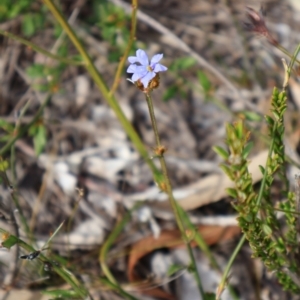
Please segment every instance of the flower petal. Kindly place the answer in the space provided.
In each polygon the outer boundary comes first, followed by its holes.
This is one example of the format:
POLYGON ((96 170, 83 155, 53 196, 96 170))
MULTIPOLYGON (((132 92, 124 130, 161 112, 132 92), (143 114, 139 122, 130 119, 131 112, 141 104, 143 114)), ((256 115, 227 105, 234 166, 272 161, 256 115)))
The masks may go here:
POLYGON ((136 57, 137 55, 138 61, 142 64, 140 65, 147 66, 149 65, 149 60, 147 55, 145 51, 140 49, 139 48, 136 52, 136 57))
POLYGON ((131 64, 133 64, 140 61, 139 60, 136 56, 130 56, 129 55, 128 60, 131 64))
POLYGON ((167 71, 168 69, 168 68, 160 64, 156 64, 154 67, 153 71, 156 73, 159 72, 167 71))
POLYGON ((144 66, 137 66, 135 73, 137 73, 141 74, 141 78, 143 76, 145 76, 145 75, 148 71, 148 69, 144 66))
POLYGON ((141 80, 141 81, 145 88, 147 88, 150 81, 156 76, 155 72, 148 72, 141 80))
POLYGON ((145 68, 147 67, 136 65, 130 65, 127 70, 127 73, 140 73, 141 75, 141 77, 145 75, 146 71, 147 72, 149 71, 145 68))
POLYGON ((147 75, 148 71, 145 70, 144 72, 135 72, 132 77, 131 80, 135 82, 136 81, 147 75))
POLYGON ((132 65, 128 65, 130 66, 128 67, 126 72, 129 73, 135 73, 136 71, 137 65, 133 64, 130 64, 132 65))
POLYGON ((150 65, 152 65, 159 62, 163 57, 163 54, 157 54, 153 56, 151 60, 150 65))
POLYGON ((132 81, 135 82, 139 79, 141 78, 140 74, 136 73, 134 73, 131 78, 132 81))

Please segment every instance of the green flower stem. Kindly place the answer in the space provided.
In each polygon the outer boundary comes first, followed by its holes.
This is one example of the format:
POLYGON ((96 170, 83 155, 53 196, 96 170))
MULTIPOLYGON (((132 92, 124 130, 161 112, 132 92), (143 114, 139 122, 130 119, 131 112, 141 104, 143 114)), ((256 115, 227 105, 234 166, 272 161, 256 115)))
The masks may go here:
POLYGON ((227 264, 220 283, 217 290, 216 300, 219 300, 223 291, 226 287, 228 283, 228 276, 234 262, 246 239, 246 235, 244 234, 240 240, 234 251, 231 256, 227 264))
POLYGON ((127 46, 118 66, 115 76, 114 81, 109 93, 110 96, 113 95, 118 86, 121 75, 126 59, 127 58, 132 47, 133 43, 135 39, 136 29, 137 17, 136 19, 138 4, 138 0, 132 0, 132 10, 131 23, 131 27, 130 36, 128 41, 127 46))
MULTIPOLYGON (((286 81, 288 81, 285 83, 288 83, 289 77, 290 79, 291 72, 293 68, 295 62, 297 62, 299 65, 300 63, 296 58, 298 55, 300 51, 300 44, 298 44, 292 56, 291 55, 291 60, 286 70, 286 77, 287 77, 286 81)), ((287 85, 283 84, 283 89, 286 89, 287 87, 287 85)))
POLYGON ((116 285, 109 281, 104 279, 100 279, 100 280, 103 284, 107 286, 113 290, 119 291, 118 292, 119 294, 125 298, 123 299, 134 300, 139 300, 128 293, 123 289, 119 289, 121 288, 117 285, 116 285))
MULTIPOLYGON (((258 195, 256 202, 256 203, 258 207, 261 203, 262 197, 263 199, 263 194, 264 192, 267 179, 267 171, 265 171, 263 175, 262 181, 260 187, 258 195)), ((277 124, 274 124, 273 132, 271 142, 269 148, 268 156, 267 161, 265 166, 265 170, 267 170, 268 164, 268 160, 270 160, 273 152, 275 141, 274 137, 275 127, 277 127, 277 124)))
MULTIPOLYGON (((206 299, 205 292, 204 292, 200 277, 197 270, 196 261, 194 256, 192 250, 189 239, 187 236, 181 217, 179 208, 173 195, 172 189, 170 181, 168 174, 165 160, 163 153, 159 157, 161 167, 163 175, 163 181, 160 181, 159 184, 163 183, 165 187, 165 191, 169 198, 169 201, 173 211, 176 221, 178 227, 181 233, 182 237, 186 244, 191 261, 192 267, 193 265, 194 270, 193 270, 198 287, 199 291, 201 295, 204 300, 206 299)), ((156 147, 159 148, 162 146, 160 140, 153 105, 152 99, 150 93, 145 94, 148 106, 149 112, 154 133, 156 142, 156 147)))
MULTIPOLYGON (((219 274, 222 274, 222 271, 216 260, 213 255, 210 249, 206 243, 200 232, 198 231, 190 220, 188 215, 187 212, 183 210, 180 206, 177 206, 179 210, 182 219, 186 225, 187 227, 193 235, 193 239, 196 243, 199 248, 206 256, 208 258, 211 265, 219 274)), ((228 288, 231 295, 234 300, 238 300, 239 299, 236 294, 232 287, 228 284, 228 288)))
POLYGON ((46 56, 66 64, 73 65, 84 65, 84 63, 80 61, 73 60, 63 57, 54 54, 48 51, 29 41, 13 34, 6 31, 4 31, 0 29, 0 34, 4 36, 15 40, 31 48, 35 51, 40 53, 46 56))
POLYGON ((116 239, 122 231, 127 222, 129 222, 131 215, 131 213, 127 213, 126 215, 122 217, 121 221, 117 223, 117 224, 103 244, 100 251, 99 256, 99 261, 103 272, 110 282, 116 285, 118 285, 117 281, 111 273, 107 265, 106 260, 107 255, 110 248, 116 239))
POLYGON ((300 64, 300 61, 296 59, 296 57, 289 52, 289 51, 279 44, 278 44, 276 45, 275 46, 275 47, 285 54, 290 58, 299 64, 300 64))
POLYGON ((67 227, 66 225, 67 239, 67 253, 68 253, 67 257, 71 257, 71 253, 70 244, 71 246, 70 240, 71 226, 74 220, 76 214, 78 210, 80 201, 82 201, 84 196, 84 192, 78 188, 77 191, 78 195, 74 205, 74 207, 71 212, 69 219, 68 217, 67 227))
POLYGON ((17 181, 16 166, 16 148, 14 144, 11 146, 10 153, 10 164, 11 178, 11 182, 12 186, 16 186, 17 181))
POLYGON ((135 146, 137 150, 146 162, 154 175, 155 181, 157 181, 160 179, 161 175, 149 157, 146 149, 140 138, 133 127, 124 114, 119 104, 116 100, 113 95, 111 95, 101 75, 93 63, 85 48, 83 47, 75 33, 52 0, 43 0, 43 1, 59 23, 65 31, 76 48, 81 55, 85 64, 85 66, 90 75, 102 93, 104 97, 116 115, 125 131, 130 138, 132 142, 135 146))
POLYGON ((109 282, 111 288, 115 289, 118 292, 126 298, 126 299, 137 300, 137 299, 125 292, 114 277, 106 263, 107 257, 108 252, 111 247, 124 228, 126 224, 130 221, 132 211, 136 209, 140 206, 140 203, 137 203, 130 211, 125 214, 120 221, 116 225, 108 237, 103 244, 100 250, 99 257, 99 262, 101 266, 102 270, 109 282))
POLYGON ((220 271, 222 271, 221 270, 218 264, 205 241, 201 234, 194 225, 189 218, 189 217, 186 211, 185 212, 181 206, 177 206, 179 210, 181 218, 185 224, 188 229, 193 233, 193 239, 201 250, 207 257, 209 260, 211 265, 215 270, 220 271))

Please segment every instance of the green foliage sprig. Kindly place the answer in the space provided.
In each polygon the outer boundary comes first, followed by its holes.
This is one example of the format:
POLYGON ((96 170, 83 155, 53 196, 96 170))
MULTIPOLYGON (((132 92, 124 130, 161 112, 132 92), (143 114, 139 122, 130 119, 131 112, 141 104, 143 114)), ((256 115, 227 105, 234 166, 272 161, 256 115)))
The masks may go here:
POLYGON ((284 156, 284 145, 283 141, 284 129, 284 120, 283 116, 287 106, 287 99, 285 90, 281 91, 274 87, 272 98, 272 107, 271 111, 273 116, 266 116, 271 141, 267 163, 265 167, 259 166, 263 175, 263 179, 258 194, 254 189, 251 175, 248 169, 249 162, 247 158, 252 145, 249 143, 250 133, 247 129, 244 122, 240 120, 233 125, 229 124, 226 127, 226 143, 228 147, 228 151, 219 147, 215 147, 216 152, 220 154, 225 160, 221 167, 226 174, 234 181, 236 187, 228 189, 228 194, 235 199, 233 205, 239 214, 238 222, 253 252, 253 257, 257 257, 261 259, 269 270, 275 273, 279 281, 285 289, 295 292, 300 292, 300 286, 297 278, 299 275, 296 258, 298 253, 297 242, 297 238, 295 228, 295 218, 292 211, 295 207, 295 198, 292 193, 288 193, 288 182, 285 175, 284 156), (281 206, 285 212, 285 223, 289 229, 285 232, 283 226, 278 217, 273 199, 270 191, 276 175, 278 175, 285 183, 283 194, 288 196, 286 203, 281 206))

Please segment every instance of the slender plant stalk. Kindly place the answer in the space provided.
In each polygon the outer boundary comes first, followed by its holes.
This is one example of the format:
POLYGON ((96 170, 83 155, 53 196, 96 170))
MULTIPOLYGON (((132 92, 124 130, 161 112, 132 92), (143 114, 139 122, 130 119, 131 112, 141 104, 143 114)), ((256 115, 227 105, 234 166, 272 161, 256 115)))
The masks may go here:
POLYGON ((224 272, 222 276, 221 281, 218 286, 216 298, 216 300, 220 299, 222 293, 228 283, 228 276, 234 262, 246 239, 245 233, 240 240, 234 251, 231 256, 227 264, 224 272))
POLYGON ((137 18, 136 17, 138 5, 138 0, 132 0, 132 10, 131 23, 131 27, 130 36, 125 50, 118 66, 115 76, 114 81, 109 93, 110 96, 113 95, 118 86, 122 72, 126 59, 127 58, 132 47, 133 43, 135 39, 136 29, 137 18))
POLYGON ((180 213, 181 218, 190 231, 193 233, 193 238, 202 252, 206 255, 210 262, 210 263, 214 269, 219 271, 221 270, 217 262, 211 252, 200 232, 195 227, 189 218, 187 212, 183 210, 181 206, 177 205, 180 213))
MULTIPOLYGON (((106 263, 107 257, 108 252, 111 247, 124 228, 126 224, 130 221, 132 211, 136 209, 140 204, 136 204, 130 211, 125 214, 122 218, 116 225, 108 237, 103 244, 100 250, 99 257, 99 262, 101 266, 103 272, 107 278, 114 288, 115 289, 122 295, 121 291, 128 295, 122 288, 114 277, 106 263)), ((127 298, 130 299, 136 299, 134 298, 135 297, 129 296, 133 298, 127 298)))
POLYGON ((46 192, 47 188, 47 177, 49 176, 49 172, 48 170, 43 174, 42 179, 42 183, 39 189, 38 195, 35 198, 32 210, 31 217, 29 224, 30 231, 33 232, 36 224, 36 220, 38 213, 40 209, 41 204, 43 197, 46 192))
POLYGON ((107 280, 101 279, 100 279, 102 283, 109 287, 110 288, 119 292, 119 294, 123 296, 125 299, 132 300, 139 300, 122 289, 117 285, 107 280))
POLYGON ((78 194, 78 196, 75 202, 75 204, 70 216, 68 219, 66 232, 68 233, 67 238, 68 258, 69 257, 70 257, 71 250, 70 247, 70 242, 69 235, 71 231, 71 226, 74 219, 75 215, 78 210, 79 204, 82 199, 83 199, 84 195, 84 191, 78 188, 77 190, 78 194))
POLYGON ((91 59, 86 50, 82 45, 74 31, 70 26, 57 7, 52 0, 42 0, 45 4, 65 31, 76 48, 81 55, 85 64, 87 70, 97 86, 112 109, 115 113, 125 131, 128 135, 138 151, 150 168, 153 174, 154 178, 156 182, 160 180, 161 174, 156 167, 149 157, 146 149, 140 138, 133 127, 124 114, 119 104, 116 100, 113 95, 111 95, 101 75, 95 66, 91 59))
POLYGON ((299 64, 300 64, 300 61, 296 59, 297 58, 293 56, 295 55, 292 55, 289 51, 279 44, 276 44, 275 47, 277 48, 285 54, 290 58, 299 64))
POLYGON ((120 222, 115 226, 113 230, 103 244, 100 250, 99 257, 99 262, 101 266, 103 272, 107 278, 110 282, 116 285, 118 285, 117 281, 112 274, 109 269, 106 262, 107 255, 110 248, 115 240, 119 235, 123 229, 125 225, 129 220, 130 216, 129 214, 128 214, 123 217, 122 218, 120 222))
MULTIPOLYGON (((187 236, 183 222, 181 218, 179 208, 173 195, 172 189, 163 153, 159 157, 159 159, 162 171, 164 177, 162 182, 160 182, 160 187, 164 186, 164 190, 168 196, 170 204, 172 208, 176 221, 178 227, 181 233, 183 239, 187 246, 188 251, 191 261, 191 263, 194 269, 193 271, 197 284, 200 293, 203 299, 207 299, 202 285, 201 279, 197 270, 196 262, 189 239, 187 236)), ((162 148, 158 131, 156 119, 154 111, 152 99, 150 93, 145 94, 150 116, 156 142, 156 148, 162 148)))
POLYGON ((73 65, 79 65, 77 66, 84 65, 85 64, 81 61, 78 61, 59 56, 48 51, 29 41, 13 34, 9 32, 5 31, 4 31, 0 29, 0 34, 4 36, 15 40, 27 46, 35 51, 40 53, 46 56, 66 64, 73 65))
POLYGON ((13 187, 16 185, 17 176, 16 173, 16 150, 15 145, 12 145, 10 153, 10 163, 11 179, 11 183, 13 187))

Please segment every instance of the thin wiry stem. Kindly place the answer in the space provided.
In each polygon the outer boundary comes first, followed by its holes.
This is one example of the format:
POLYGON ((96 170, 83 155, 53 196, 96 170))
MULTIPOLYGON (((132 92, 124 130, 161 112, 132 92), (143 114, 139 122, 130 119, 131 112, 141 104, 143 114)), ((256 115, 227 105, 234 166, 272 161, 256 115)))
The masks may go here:
POLYGON ((112 288, 116 290, 127 299, 134 300, 138 300, 134 297, 126 293, 121 286, 117 281, 111 272, 107 264, 107 258, 108 252, 111 247, 124 228, 126 224, 130 221, 132 211, 136 209, 141 204, 138 204, 133 207, 133 209, 126 214, 122 218, 116 225, 108 237, 103 244, 100 250, 99 257, 99 262, 101 266, 102 270, 106 277, 109 281, 109 285, 113 287, 112 288))
POLYGON ((243 235, 235 249, 230 258, 227 264, 224 272, 222 276, 220 284, 219 283, 216 296, 216 300, 220 299, 222 293, 226 287, 226 286, 228 282, 228 276, 234 262, 246 239, 246 237, 247 236, 243 235))
POLYGON ((4 36, 15 40, 27 46, 35 51, 40 53, 46 56, 66 64, 73 65, 79 65, 77 66, 84 65, 85 64, 81 61, 77 61, 63 57, 60 56, 52 53, 27 40, 15 35, 11 33, 0 29, 0 34, 4 36))
MULTIPOLYGON (((169 201, 173 211, 176 221, 178 227, 181 233, 183 239, 187 246, 187 249, 191 260, 191 264, 194 268, 193 272, 198 286, 199 291, 201 295, 204 300, 206 299, 205 293, 202 284, 201 279, 197 270, 196 262, 188 236, 187 236, 183 222, 181 218, 179 209, 175 199, 173 195, 172 188, 169 177, 165 160, 163 152, 159 155, 159 159, 163 175, 163 181, 159 183, 160 187, 165 191, 169 198, 169 201)), ((150 93, 145 94, 150 116, 156 142, 157 149, 162 147, 158 131, 156 119, 154 111, 152 99, 150 93)))
POLYGON ((136 31, 137 16, 138 1, 136 0, 132 0, 132 9, 131 24, 131 28, 130 35, 127 46, 118 66, 115 76, 114 81, 109 93, 111 95, 113 95, 118 86, 121 74, 122 71, 127 57, 132 47, 133 43, 135 39, 136 31))

